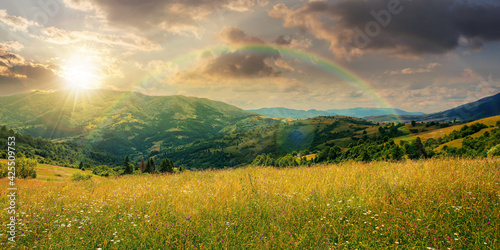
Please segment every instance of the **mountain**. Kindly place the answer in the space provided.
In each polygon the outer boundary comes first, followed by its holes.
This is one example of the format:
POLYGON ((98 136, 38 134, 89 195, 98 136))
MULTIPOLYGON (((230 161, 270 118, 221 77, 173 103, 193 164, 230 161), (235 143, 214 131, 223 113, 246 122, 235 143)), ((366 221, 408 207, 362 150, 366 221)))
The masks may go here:
POLYGON ((500 92, 498 94, 478 100, 478 101, 473 102, 462 105, 455 108, 440 112, 422 115, 401 115, 397 116, 393 115, 386 115, 365 117, 365 119, 376 122, 403 122, 405 123, 413 121, 421 122, 438 121, 436 122, 460 121, 464 122, 500 115, 500 92))
POLYGON ((342 115, 354 117, 359 117, 359 118, 368 116, 383 115, 393 114, 400 115, 421 115, 425 113, 419 112, 408 112, 400 109, 380 108, 352 108, 348 109, 331 109, 326 111, 329 112, 335 113, 339 115, 342 115))
POLYGON ((61 141, 68 141, 107 152, 120 157, 128 154, 147 155, 152 152, 187 144, 199 140, 205 140, 223 134, 252 130, 281 123, 280 120, 262 117, 255 113, 243 110, 234 106, 219 102, 206 99, 182 96, 148 96, 140 93, 103 90, 87 90, 79 93, 68 91, 61 91, 49 93, 43 92, 34 92, 4 97, 0 97, 0 125, 5 125, 24 134, 61 141))
POLYGON ((281 107, 277 107, 275 108, 263 108, 255 110, 249 110, 249 111, 257 113, 267 117, 276 118, 288 118, 299 119, 310 118, 320 116, 329 116, 336 115, 336 114, 331 112, 325 111, 319 111, 314 109, 308 110, 300 110, 290 109, 281 107))
MULTIPOLYGON (((220 102, 199 98, 180 96, 148 96, 140 93, 103 90, 91 90, 78 93, 63 91, 49 93, 37 92, 0 97, 0 124, 26 135, 51 139, 55 144, 47 148, 37 142, 43 139, 29 139, 24 151, 64 165, 73 166, 83 161, 95 165, 119 166, 127 154, 133 163, 151 157, 158 165, 165 156, 172 159, 177 166, 200 169, 239 165, 251 162, 258 154, 266 153, 279 156, 297 151, 315 152, 328 146, 335 145, 346 147, 355 140, 365 136, 376 137, 379 130, 377 124, 360 119, 342 116, 324 116, 306 119, 293 120, 269 118, 220 102), (58 145, 67 149, 57 149, 58 145)), ((45 139, 41 144, 48 144, 45 139)))
POLYGON ((257 113, 267 117, 278 118, 290 118, 299 119, 310 118, 320 116, 327 116, 342 115, 361 118, 362 117, 368 116, 393 114, 400 115, 421 115, 425 113, 419 112, 409 112, 402 110, 398 109, 380 108, 361 108, 339 109, 332 109, 324 111, 317 110, 313 109, 309 110, 298 110, 285 108, 281 107, 275 108, 263 108, 255 110, 248 110, 257 113))

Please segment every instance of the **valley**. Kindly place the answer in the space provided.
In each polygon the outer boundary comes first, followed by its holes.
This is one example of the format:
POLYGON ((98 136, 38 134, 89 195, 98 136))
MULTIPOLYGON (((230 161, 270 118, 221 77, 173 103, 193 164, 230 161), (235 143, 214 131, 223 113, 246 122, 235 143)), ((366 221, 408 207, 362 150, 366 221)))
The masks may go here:
MULTIPOLYGON (((128 155, 135 165, 142 159, 152 159, 158 166, 163 158, 172 159, 175 165, 194 170, 243 166, 250 163, 258 156, 264 154, 276 159, 290 155, 308 156, 310 165, 315 160, 310 156, 335 146, 343 151, 369 141, 374 145, 382 145, 391 138, 401 147, 403 141, 411 144, 418 136, 429 152, 441 154, 444 147, 461 148, 464 137, 441 143, 439 140, 454 131, 478 122, 490 127, 470 134, 475 138, 487 132, 491 133, 500 117, 495 116, 467 123, 461 122, 455 118, 444 122, 426 121, 431 114, 410 117, 418 119, 405 123, 384 123, 369 121, 370 117, 358 118, 340 115, 295 119, 283 117, 270 118, 220 102, 197 98, 180 96, 149 96, 137 93, 102 90, 92 90, 84 93, 68 92, 54 92, 50 93, 36 92, 0 98, 1 108, 0 126, 8 121, 9 128, 27 136, 25 142, 30 146, 23 153, 42 162, 74 167, 85 161, 93 167, 104 165, 111 167, 121 166, 124 157, 128 155), (47 145, 53 145, 58 151, 51 153, 47 145), (41 149, 41 143, 47 144, 45 149, 41 149), (48 139, 34 139, 38 137, 48 139)), ((496 105, 494 96, 477 102, 483 105, 496 105)), ((480 105, 470 104, 475 107, 480 105)))

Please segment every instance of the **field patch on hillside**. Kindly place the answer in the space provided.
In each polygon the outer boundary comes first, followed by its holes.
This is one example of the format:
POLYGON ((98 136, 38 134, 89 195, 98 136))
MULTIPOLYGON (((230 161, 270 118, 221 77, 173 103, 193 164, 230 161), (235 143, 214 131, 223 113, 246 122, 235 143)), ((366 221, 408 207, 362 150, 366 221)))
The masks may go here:
MULTIPOLYGON (((444 128, 440 128, 415 134, 412 134, 396 138, 395 137, 395 141, 398 142, 403 140, 408 141, 413 141, 416 137, 420 137, 422 141, 424 141, 432 138, 436 139, 441 138, 447 135, 456 130, 459 130, 466 125, 470 126, 476 123, 480 123, 484 124, 488 126, 496 126, 496 122, 500 121, 500 116, 493 116, 495 117, 490 117, 467 123, 448 127, 444 128)), ((411 125, 406 125, 409 126, 411 125)), ((482 129, 485 130, 487 129, 482 129)))

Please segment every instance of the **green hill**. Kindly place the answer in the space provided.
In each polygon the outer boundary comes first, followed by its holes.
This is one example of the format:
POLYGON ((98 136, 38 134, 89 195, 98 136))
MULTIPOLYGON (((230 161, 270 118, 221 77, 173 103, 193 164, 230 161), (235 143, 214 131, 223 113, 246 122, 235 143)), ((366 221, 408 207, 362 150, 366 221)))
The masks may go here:
POLYGON ((379 125, 362 119, 342 116, 328 116, 294 120, 252 130, 218 136, 208 140, 202 140, 172 148, 166 149, 154 157, 162 158, 167 157, 173 160, 178 165, 183 165, 189 167, 195 166, 200 169, 209 168, 220 168, 226 166, 234 166, 251 162, 258 154, 270 154, 277 157, 293 153, 311 154, 330 146, 339 146, 344 148, 361 139, 376 139, 386 136, 395 137, 404 133, 395 125, 382 125, 383 136, 379 125))
POLYGON ((128 154, 134 162, 144 158, 152 157, 158 164, 162 157, 168 157, 175 161, 176 165, 182 165, 192 168, 199 168, 233 166, 251 162, 259 153, 270 153, 277 156, 298 151, 316 151, 332 145, 347 147, 351 142, 364 136, 376 136, 377 131, 376 124, 361 119, 341 116, 329 117, 319 117, 298 120, 269 118, 220 102, 205 99, 181 96, 149 96, 138 93, 101 90, 90 90, 79 94, 67 91, 48 93, 36 92, 5 97, 0 97, 0 124, 6 124, 20 133, 47 138, 70 145, 75 149, 86 151, 84 155, 68 160, 69 164, 79 163, 75 159, 88 158, 96 164, 119 165, 122 158, 128 154), (99 158, 113 158, 113 161, 99 162, 99 158))
POLYGON ((146 154, 152 151, 183 145, 200 140, 205 140, 219 135, 223 133, 231 133, 277 124, 279 120, 261 117, 255 113, 246 111, 225 103, 199 98, 180 96, 149 96, 138 93, 103 90, 91 90, 81 93, 76 93, 68 91, 62 91, 50 93, 36 92, 5 97, 0 97, 0 125, 5 125, 24 134, 61 141, 75 143, 83 147, 91 147, 121 157, 128 154, 146 154))
MULTIPOLYGON (((36 92, 5 97, 0 97, 0 125, 7 124, 9 128, 26 135, 24 152, 30 157, 37 157, 59 165, 74 166, 82 161, 95 165, 120 166, 125 156, 129 155, 132 162, 137 163, 142 158, 152 158, 158 165, 165 156, 173 160, 176 166, 182 166, 193 169, 219 168, 250 163, 257 155, 267 154, 277 158, 290 154, 310 155, 336 146, 343 150, 365 144, 383 145, 391 138, 397 138, 396 141, 412 141, 419 136, 423 142, 429 139, 435 139, 425 144, 427 148, 432 148, 457 145, 459 139, 465 138, 462 134, 472 135, 469 131, 459 132, 461 137, 440 138, 467 125, 454 123, 378 124, 363 119, 344 116, 322 116, 306 119, 283 119, 269 118, 220 102, 199 98, 180 96, 149 96, 138 93, 100 90, 91 90, 83 93, 63 92, 44 93, 36 92), (52 140, 36 138, 38 136, 52 140)), ((480 120, 488 126, 496 126, 496 117, 480 120)), ((484 150, 478 148, 477 152, 484 154, 484 150)))

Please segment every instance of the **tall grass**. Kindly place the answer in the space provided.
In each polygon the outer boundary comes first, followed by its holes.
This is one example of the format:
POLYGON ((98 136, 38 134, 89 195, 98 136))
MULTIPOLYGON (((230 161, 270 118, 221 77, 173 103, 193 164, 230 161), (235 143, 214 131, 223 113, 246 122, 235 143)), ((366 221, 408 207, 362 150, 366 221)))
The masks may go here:
MULTIPOLYGON (((176 175, 152 176, 130 176, 83 182, 46 182, 38 180, 18 180, 21 225, 16 248, 67 249, 162 249, 171 248, 204 249, 261 249, 265 248, 298 249, 326 249, 330 248, 369 249, 399 248, 472 249, 500 249, 500 161, 496 159, 469 160, 463 159, 433 159, 429 160, 400 162, 347 163, 335 165, 283 169, 256 167, 217 171, 189 172, 176 175)), ((6 207, 6 196, 2 195, 1 205, 6 207)), ((7 243, 5 232, 1 237, 3 246, 7 243)), ((6 190, 6 180, 1 181, 1 190, 6 190)), ((7 215, 3 211, 2 220, 7 222, 7 215)))

